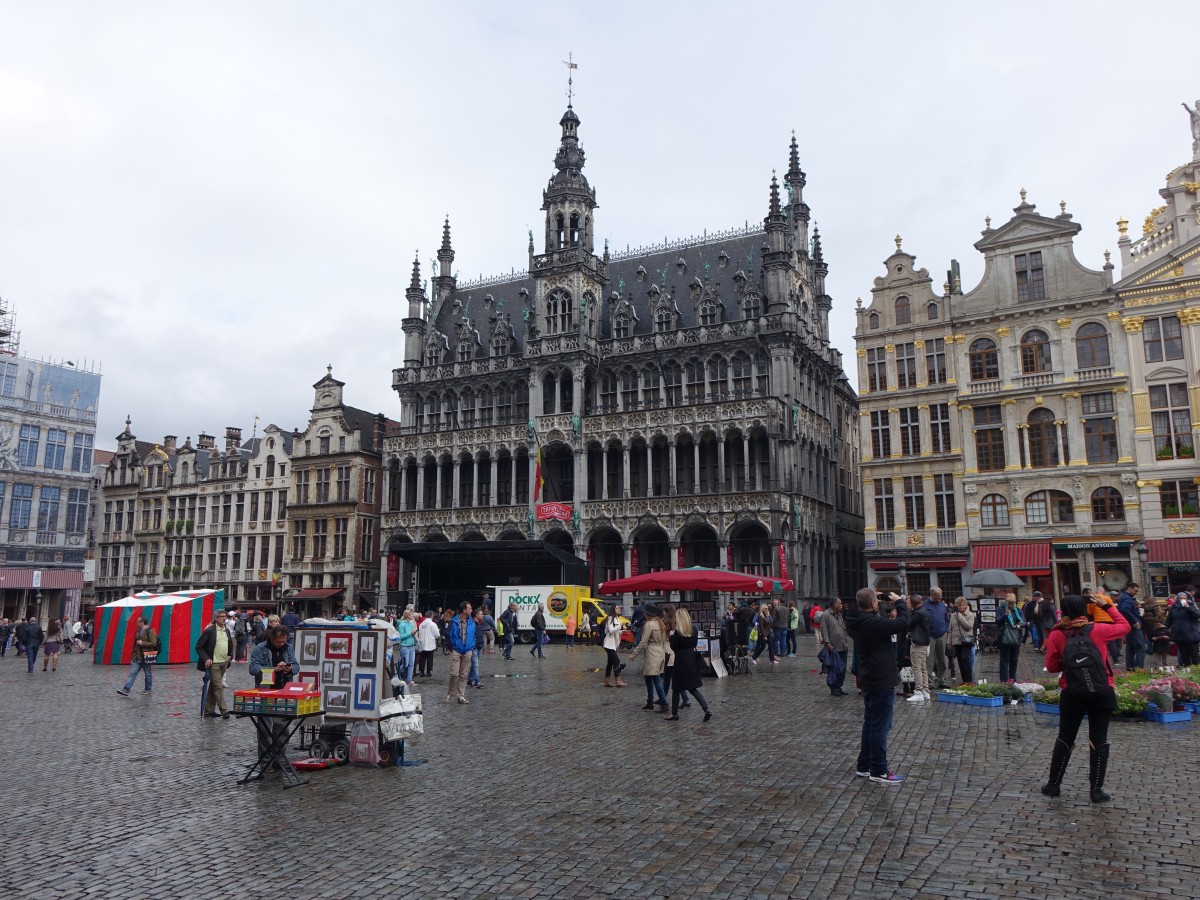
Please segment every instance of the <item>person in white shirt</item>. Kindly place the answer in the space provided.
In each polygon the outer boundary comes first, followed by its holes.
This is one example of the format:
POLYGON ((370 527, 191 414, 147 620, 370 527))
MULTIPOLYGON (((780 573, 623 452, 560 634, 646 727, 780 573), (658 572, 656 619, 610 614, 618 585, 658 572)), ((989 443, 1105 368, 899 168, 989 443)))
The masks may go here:
POLYGON ((419 654, 417 664, 417 674, 426 677, 432 677, 433 661, 441 632, 433 616, 424 616, 417 633, 419 654))

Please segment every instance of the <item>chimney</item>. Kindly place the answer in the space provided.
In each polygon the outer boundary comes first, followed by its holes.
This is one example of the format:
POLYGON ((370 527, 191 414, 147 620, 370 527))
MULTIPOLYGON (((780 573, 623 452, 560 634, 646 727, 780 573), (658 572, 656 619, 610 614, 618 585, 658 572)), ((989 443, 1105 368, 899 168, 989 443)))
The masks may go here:
POLYGON ((227 454, 236 452, 240 446, 241 442, 241 429, 236 427, 227 427, 225 431, 226 452, 227 454))
POLYGON ((165 435, 163 439, 163 449, 167 451, 174 451, 176 448, 177 440, 177 436, 173 435, 165 435))
POLYGON ((211 450, 215 449, 215 441, 214 437, 202 432, 198 436, 197 449, 211 450))

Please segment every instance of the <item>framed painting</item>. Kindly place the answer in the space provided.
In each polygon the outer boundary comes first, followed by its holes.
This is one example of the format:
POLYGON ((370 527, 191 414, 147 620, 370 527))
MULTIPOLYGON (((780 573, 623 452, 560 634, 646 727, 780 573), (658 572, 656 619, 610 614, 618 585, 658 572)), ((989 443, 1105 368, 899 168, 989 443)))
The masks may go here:
POLYGON ((365 710, 374 709, 375 705, 376 681, 376 674, 370 674, 360 673, 355 676, 353 705, 356 710, 365 710))
POLYGON ((336 663, 333 661, 326 661, 322 664, 321 673, 321 679, 324 684, 329 685, 337 684, 336 677, 336 663))
POLYGON ((348 660, 352 659, 352 643, 353 635, 348 632, 326 632, 325 637, 325 659, 348 660))
POLYGON ((326 713, 339 714, 346 714, 350 712, 351 692, 349 688, 326 686, 324 690, 324 708, 326 713))
POLYGON ((357 634, 357 647, 356 662, 361 667, 375 668, 378 660, 380 632, 372 631, 364 633, 357 634))
POLYGON ((304 630, 300 632, 298 661, 303 665, 314 665, 319 662, 320 654, 320 633, 312 630, 304 630))
POLYGON ((335 683, 341 686, 349 687, 351 683, 351 676, 352 666, 350 662, 339 662, 337 665, 337 677, 335 683))

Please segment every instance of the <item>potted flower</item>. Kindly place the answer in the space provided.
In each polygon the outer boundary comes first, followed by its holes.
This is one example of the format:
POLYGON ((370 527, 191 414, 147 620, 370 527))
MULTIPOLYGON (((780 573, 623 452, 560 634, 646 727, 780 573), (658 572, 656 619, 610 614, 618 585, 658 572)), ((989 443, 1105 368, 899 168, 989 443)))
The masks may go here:
POLYGON ((1181 443, 1179 446, 1176 454, 1177 458, 1186 459, 1191 459, 1195 458, 1195 451, 1193 445, 1190 443, 1181 443))
POLYGON ((184 525, 188 534, 192 534, 194 527, 194 519, 187 519, 184 523, 184 525))
POLYGON ((167 520, 165 524, 165 529, 168 534, 172 533, 175 528, 175 520, 167 520))

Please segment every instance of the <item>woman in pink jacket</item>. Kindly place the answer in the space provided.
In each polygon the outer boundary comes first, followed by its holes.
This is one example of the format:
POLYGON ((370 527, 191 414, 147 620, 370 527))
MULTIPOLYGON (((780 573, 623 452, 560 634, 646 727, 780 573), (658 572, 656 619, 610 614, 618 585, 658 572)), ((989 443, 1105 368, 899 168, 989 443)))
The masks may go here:
POLYGON ((1105 595, 1098 595, 1099 604, 1113 619, 1112 623, 1092 622, 1086 616, 1087 602, 1078 595, 1067 595, 1061 600, 1062 617, 1046 640, 1045 666, 1048 671, 1061 673, 1059 683, 1061 689, 1059 733, 1053 750, 1048 783, 1042 787, 1042 794, 1056 798, 1084 715, 1089 721, 1089 761, 1090 799, 1095 803, 1112 799, 1103 789, 1110 747, 1107 736, 1109 722, 1117 704, 1113 681, 1113 671, 1108 656, 1108 642, 1123 638, 1130 630, 1130 625, 1105 595))

